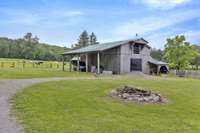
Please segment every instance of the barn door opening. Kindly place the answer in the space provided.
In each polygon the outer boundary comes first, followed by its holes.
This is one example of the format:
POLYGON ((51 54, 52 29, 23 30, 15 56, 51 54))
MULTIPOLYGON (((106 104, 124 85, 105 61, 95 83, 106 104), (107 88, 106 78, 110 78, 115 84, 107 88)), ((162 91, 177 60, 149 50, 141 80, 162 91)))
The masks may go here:
POLYGON ((142 71, 142 59, 131 59, 130 64, 130 68, 131 70, 129 71, 142 71))

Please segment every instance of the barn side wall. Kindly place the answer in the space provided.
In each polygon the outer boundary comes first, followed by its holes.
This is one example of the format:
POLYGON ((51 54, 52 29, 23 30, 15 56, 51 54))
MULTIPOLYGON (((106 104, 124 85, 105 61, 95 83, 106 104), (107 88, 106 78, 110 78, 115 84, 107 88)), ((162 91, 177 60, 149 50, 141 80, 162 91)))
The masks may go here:
POLYGON ((131 66, 130 63, 131 63, 130 60, 133 59, 142 59, 142 72, 146 74, 149 74, 149 66, 148 61, 150 57, 150 53, 151 49, 145 46, 143 48, 140 52, 140 54, 134 54, 132 49, 130 45, 131 44, 124 44, 126 45, 122 45, 121 47, 120 66, 120 72, 121 74, 126 73, 127 73, 131 72, 130 67, 131 66))

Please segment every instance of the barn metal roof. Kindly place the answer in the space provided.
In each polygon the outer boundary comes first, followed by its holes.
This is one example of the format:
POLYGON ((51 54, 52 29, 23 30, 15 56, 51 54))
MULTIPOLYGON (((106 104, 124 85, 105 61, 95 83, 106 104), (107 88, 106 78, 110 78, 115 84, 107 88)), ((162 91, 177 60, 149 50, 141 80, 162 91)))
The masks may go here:
POLYGON ((78 49, 63 53, 63 55, 77 54, 86 53, 93 52, 102 51, 116 47, 118 47, 118 46, 126 44, 133 41, 134 42, 136 42, 146 44, 146 46, 150 48, 151 47, 147 45, 148 42, 142 38, 138 39, 133 39, 118 41, 106 43, 97 44, 91 45, 78 49))
POLYGON ((168 65, 168 63, 161 61, 159 61, 153 58, 149 58, 151 59, 147 62, 157 65, 168 65))

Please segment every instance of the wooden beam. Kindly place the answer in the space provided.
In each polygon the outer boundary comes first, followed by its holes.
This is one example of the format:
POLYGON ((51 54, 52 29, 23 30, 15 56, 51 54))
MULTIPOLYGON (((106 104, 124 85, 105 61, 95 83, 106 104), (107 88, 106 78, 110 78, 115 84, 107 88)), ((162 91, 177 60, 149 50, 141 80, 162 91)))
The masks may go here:
POLYGON ((97 73, 100 74, 100 53, 98 51, 97 56, 97 73))
POLYGON ((88 72, 88 54, 86 54, 86 72, 88 72))

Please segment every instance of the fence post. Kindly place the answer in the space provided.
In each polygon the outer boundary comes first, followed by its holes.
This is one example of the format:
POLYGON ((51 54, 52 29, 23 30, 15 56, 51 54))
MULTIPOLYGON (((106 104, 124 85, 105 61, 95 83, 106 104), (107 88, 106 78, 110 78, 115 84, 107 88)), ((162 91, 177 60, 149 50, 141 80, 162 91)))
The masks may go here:
POLYGON ((15 62, 12 62, 10 66, 11 68, 15 68, 15 62))
POLYGON ((65 65, 65 58, 63 54, 63 63, 62 70, 65 71, 64 69, 65 65))
POLYGON ((4 62, 1 62, 1 68, 5 67, 4 66, 4 62))
POLYGON ((25 63, 23 61, 23 68, 25 68, 25 63))

